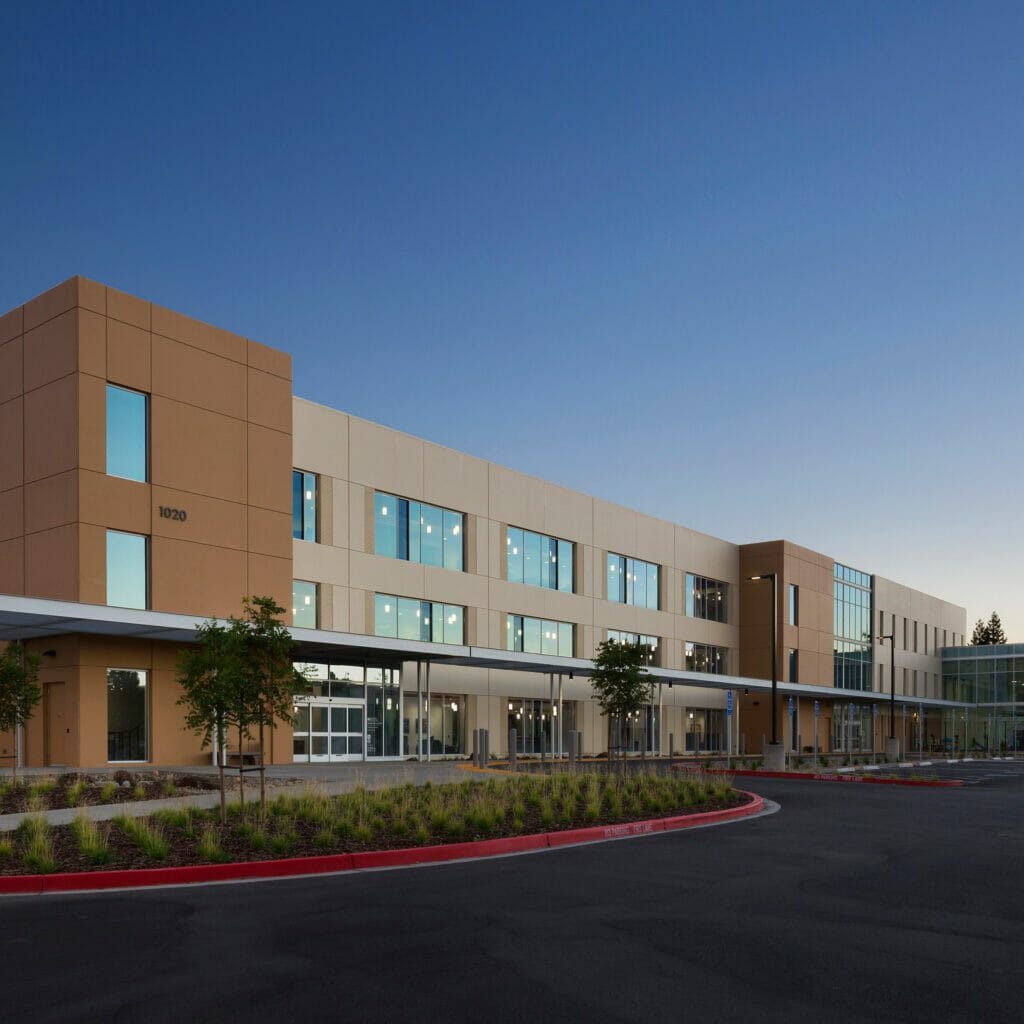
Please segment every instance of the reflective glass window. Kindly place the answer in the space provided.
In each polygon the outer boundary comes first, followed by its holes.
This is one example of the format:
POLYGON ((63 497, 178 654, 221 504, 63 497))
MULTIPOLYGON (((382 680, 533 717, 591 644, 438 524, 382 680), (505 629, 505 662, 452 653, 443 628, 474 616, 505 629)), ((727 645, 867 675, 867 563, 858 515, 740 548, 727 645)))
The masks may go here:
POLYGON ((375 554, 390 557, 398 557, 398 499, 392 495, 376 492, 375 497, 375 554))
POLYGON ((517 528, 509 527, 507 531, 506 543, 507 557, 507 578, 510 583, 524 583, 524 531, 517 528))
POLYGON ((573 545, 570 541, 557 540, 558 576, 557 589, 563 592, 573 593, 574 562, 573 545))
POLYGON ((402 598, 397 598, 397 635, 399 639, 414 640, 422 640, 422 621, 423 615, 422 602, 414 599, 402 598))
POLYGON ((110 606, 139 609, 148 608, 148 573, 147 540, 146 536, 109 530, 106 533, 106 604, 110 606))
POLYGON ((619 555, 609 554, 607 568, 607 596, 610 601, 655 609, 659 608, 659 565, 619 555))
POLYGON ((379 492, 375 496, 375 554, 461 571, 464 567, 464 538, 465 516, 461 513, 379 492))
POLYGON ((570 542, 510 526, 506 530, 507 577, 510 582, 520 583, 568 592, 573 592, 573 546, 570 542))
POLYGON ((149 726, 148 673, 142 670, 108 669, 107 674, 108 761, 148 761, 148 732, 149 726))
POLYGON ((444 543, 443 564, 445 568, 461 572, 463 568, 463 515, 449 510, 444 510, 443 514, 444 528, 444 543))
POLYGON ((540 586, 541 580, 541 536, 529 531, 524 531, 524 583, 533 586, 540 586))
POLYGON ((720 646, 691 642, 684 642, 684 666, 687 671, 692 671, 713 674, 728 674, 728 649, 720 646))
POLYGON ((106 388, 106 474, 144 482, 148 480, 148 446, 147 395, 109 384, 106 388))
POLYGON ((374 631, 377 636, 441 643, 462 644, 463 639, 464 610, 458 606, 381 594, 375 594, 374 631))
POLYGON ((573 652, 573 624, 509 614, 506 620, 506 648, 509 650, 556 656, 571 657, 573 652))
POLYGON ((293 580, 293 626, 314 629, 318 627, 317 584, 313 582, 293 580))
POLYGON ((420 527, 420 560, 422 564, 440 567, 443 565, 443 514, 441 509, 430 505, 421 504, 420 527))
POLYGON ((649 665, 659 665, 659 638, 655 636, 633 633, 626 631, 608 630, 607 639, 617 643, 627 643, 641 646, 644 651, 644 662, 649 665))
POLYGON ((451 644, 460 644, 464 643, 463 610, 460 606, 444 605, 443 610, 444 634, 444 642, 451 644))
POLYGON ((293 519, 293 538, 317 542, 317 486, 318 480, 317 475, 298 470, 293 470, 292 493, 293 519))
POLYGON ((696 618, 720 622, 728 622, 728 583, 704 577, 691 573, 686 573, 685 598, 686 614, 696 618))

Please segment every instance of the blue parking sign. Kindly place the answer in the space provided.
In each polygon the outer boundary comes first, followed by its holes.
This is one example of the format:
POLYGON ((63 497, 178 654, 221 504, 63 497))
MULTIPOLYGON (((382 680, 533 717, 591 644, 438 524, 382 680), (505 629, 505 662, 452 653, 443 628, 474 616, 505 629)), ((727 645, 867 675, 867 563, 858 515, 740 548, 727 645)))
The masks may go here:
POLYGON ((819 717, 819 701, 815 699, 814 704, 814 717, 817 718, 819 717))
POLYGON ((794 712, 794 701, 792 697, 790 697, 788 703, 789 716, 792 716, 794 712))
POLYGON ((730 689, 727 693, 727 716, 731 716, 733 713, 733 693, 730 689))

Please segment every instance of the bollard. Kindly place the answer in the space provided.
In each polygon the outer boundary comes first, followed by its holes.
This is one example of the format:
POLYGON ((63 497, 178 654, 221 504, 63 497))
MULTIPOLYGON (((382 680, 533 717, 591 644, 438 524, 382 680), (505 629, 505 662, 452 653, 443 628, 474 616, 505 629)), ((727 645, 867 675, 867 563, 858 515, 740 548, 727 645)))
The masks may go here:
POLYGON ((480 740, 479 736, 480 730, 476 727, 473 731, 472 750, 472 756, 471 760, 474 767, 479 767, 479 762, 480 740))
POLYGON ((669 758, 670 764, 673 762, 675 753, 674 748, 674 733, 670 732, 669 735, 669 758))
POLYGON ((482 756, 482 762, 481 767, 488 767, 489 763, 489 729, 482 729, 483 738, 482 747, 483 747, 482 756))
POLYGON ((508 761, 510 770, 516 770, 517 764, 517 729, 511 728, 508 734, 508 761))
POLYGON ((577 734, 575 730, 570 730, 568 734, 568 747, 569 767, 571 771, 575 769, 575 765, 577 748, 577 734))

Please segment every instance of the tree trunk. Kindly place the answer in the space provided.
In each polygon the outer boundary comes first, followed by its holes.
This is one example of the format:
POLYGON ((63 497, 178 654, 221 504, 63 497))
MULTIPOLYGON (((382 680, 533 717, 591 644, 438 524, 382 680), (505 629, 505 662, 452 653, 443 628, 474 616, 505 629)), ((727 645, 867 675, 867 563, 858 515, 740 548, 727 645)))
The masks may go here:
POLYGON ((221 820, 222 824, 227 824, 226 804, 225 753, 224 731, 223 722, 219 723, 216 735, 217 749, 217 759, 219 780, 221 820))
POLYGON ((610 775, 612 771, 612 721, 610 713, 607 716, 607 773, 610 775))
POLYGON ((260 820, 261 824, 265 823, 266 817, 266 799, 265 776, 265 730, 262 715, 259 724, 259 764, 260 786, 260 820))
POLYGON ((240 723, 238 729, 239 787, 241 818, 244 823, 245 817, 244 788, 244 758, 242 754, 243 740, 243 730, 240 723))

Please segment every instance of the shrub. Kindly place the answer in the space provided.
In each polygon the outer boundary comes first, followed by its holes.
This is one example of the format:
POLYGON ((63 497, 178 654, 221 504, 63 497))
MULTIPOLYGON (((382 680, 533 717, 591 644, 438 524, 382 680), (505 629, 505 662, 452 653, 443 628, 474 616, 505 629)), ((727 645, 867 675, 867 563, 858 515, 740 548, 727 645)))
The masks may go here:
POLYGON ((119 788, 116 782, 111 781, 104 784, 101 790, 100 797, 103 803, 109 803, 113 802, 119 788))
POLYGON ((204 861, 218 863, 230 859, 222 848, 218 830, 212 826, 206 825, 203 829, 196 847, 196 851, 199 858, 204 861))
POLYGON ((88 783, 85 779, 79 778, 66 787, 66 800, 69 807, 78 807, 88 783))
POLYGON ((100 826, 83 812, 79 812, 72 824, 72 830, 80 853, 90 864, 101 864, 106 863, 110 860, 112 855, 107 839, 108 829, 101 830, 100 826))
POLYGON ((54 872, 57 866, 53 854, 51 826, 43 816, 32 815, 24 819, 17 830, 21 837, 22 843, 21 853, 23 862, 33 871, 41 874, 54 872))
POLYGON ((123 814, 115 818, 114 822, 143 854, 153 860, 162 860, 166 858, 169 852, 169 845, 163 835, 162 827, 159 822, 151 823, 143 819, 123 814))

